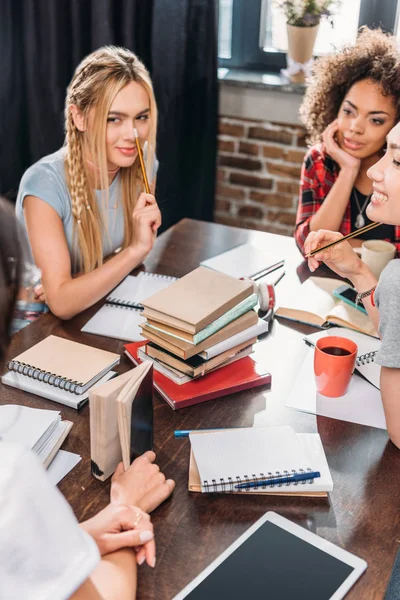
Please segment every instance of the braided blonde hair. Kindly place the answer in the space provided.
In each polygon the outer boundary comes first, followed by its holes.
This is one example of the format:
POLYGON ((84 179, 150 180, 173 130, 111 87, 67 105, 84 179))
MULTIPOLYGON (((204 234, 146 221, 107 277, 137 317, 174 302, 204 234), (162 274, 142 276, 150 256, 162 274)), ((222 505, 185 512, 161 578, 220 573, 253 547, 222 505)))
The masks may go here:
MULTIPOLYGON (((68 88, 65 106, 65 126, 66 132, 65 143, 67 151, 65 166, 67 182, 70 193, 73 219, 74 243, 78 248, 79 269, 86 273, 91 271, 103 264, 103 236, 108 233, 108 223, 103 222, 94 191, 91 184, 91 175, 85 157, 90 156, 99 170, 99 181, 104 200, 108 201, 108 181, 106 139, 108 113, 117 93, 132 81, 142 84, 148 95, 150 104, 150 128, 148 140, 147 167, 151 174, 153 168, 156 142, 157 110, 151 79, 144 65, 133 53, 126 49, 112 46, 106 46, 88 55, 78 66, 68 88), (76 127, 71 111, 71 105, 76 105, 87 124, 90 109, 95 108, 93 118, 90 123, 90 135, 76 127)), ((140 190, 144 187, 138 159, 130 167, 120 169, 121 184, 124 216, 124 237, 123 248, 131 244, 133 232, 131 215, 140 190)))

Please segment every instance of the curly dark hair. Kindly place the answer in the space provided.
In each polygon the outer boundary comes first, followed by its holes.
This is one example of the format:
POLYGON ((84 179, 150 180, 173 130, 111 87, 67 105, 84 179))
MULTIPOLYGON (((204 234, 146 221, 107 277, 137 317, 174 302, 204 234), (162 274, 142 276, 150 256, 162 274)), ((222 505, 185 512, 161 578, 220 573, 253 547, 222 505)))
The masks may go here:
POLYGON ((345 47, 339 52, 318 59, 315 64, 312 77, 307 88, 300 110, 300 117, 307 130, 308 136, 307 141, 311 144, 321 141, 321 136, 326 127, 336 118, 341 104, 349 89, 357 82, 368 78, 380 85, 383 95, 393 97, 397 112, 396 119, 400 120, 400 58, 395 36, 385 34, 381 29, 370 29, 364 26, 360 31, 355 45, 345 47))

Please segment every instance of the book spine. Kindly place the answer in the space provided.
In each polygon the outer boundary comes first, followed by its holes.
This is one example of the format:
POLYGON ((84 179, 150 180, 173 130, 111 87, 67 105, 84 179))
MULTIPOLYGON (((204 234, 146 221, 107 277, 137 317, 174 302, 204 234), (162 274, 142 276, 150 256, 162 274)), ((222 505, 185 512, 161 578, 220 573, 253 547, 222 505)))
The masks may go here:
MULTIPOLYGON (((205 493, 232 492, 238 492, 235 488, 236 485, 251 483, 259 481, 266 481, 275 479, 280 477, 284 478, 289 476, 314 471, 309 467, 306 469, 302 469, 287 471, 280 471, 255 474, 249 475, 229 477, 227 479, 221 478, 217 480, 203 480, 202 485, 202 492, 205 493)), ((308 480, 285 483, 276 483, 269 485, 265 485, 257 487, 257 491, 263 491, 274 490, 291 486, 306 486, 314 483, 314 479, 310 479, 308 480)), ((255 490, 252 488, 246 488, 241 490, 244 493, 248 493, 255 490)))
POLYGON ((196 345, 203 341, 230 323, 255 307, 258 301, 258 295, 253 294, 247 298, 233 309, 229 311, 217 319, 200 331, 193 335, 193 343, 196 345))
POLYGON ((83 383, 71 380, 56 374, 55 374, 38 369, 28 364, 17 361, 9 361, 7 366, 10 371, 14 371, 21 375, 40 381, 52 386, 80 396, 83 391, 83 383))

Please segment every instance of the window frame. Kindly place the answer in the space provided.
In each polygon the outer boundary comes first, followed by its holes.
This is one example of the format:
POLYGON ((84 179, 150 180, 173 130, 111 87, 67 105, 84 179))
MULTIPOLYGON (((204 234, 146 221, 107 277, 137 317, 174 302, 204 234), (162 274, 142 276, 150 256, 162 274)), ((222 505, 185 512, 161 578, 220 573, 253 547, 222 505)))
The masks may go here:
MULTIPOLYGON (((231 58, 218 58, 218 66, 228 68, 238 68, 247 70, 277 72, 286 67, 286 53, 275 51, 264 51, 259 47, 260 35, 260 23, 262 7, 262 0, 233 0, 232 9, 232 27, 231 58)), ((396 28, 400 4, 400 0, 389 0, 385 3, 380 0, 361 0, 358 26, 366 25, 370 27, 381 26, 384 31, 393 33, 396 28)))

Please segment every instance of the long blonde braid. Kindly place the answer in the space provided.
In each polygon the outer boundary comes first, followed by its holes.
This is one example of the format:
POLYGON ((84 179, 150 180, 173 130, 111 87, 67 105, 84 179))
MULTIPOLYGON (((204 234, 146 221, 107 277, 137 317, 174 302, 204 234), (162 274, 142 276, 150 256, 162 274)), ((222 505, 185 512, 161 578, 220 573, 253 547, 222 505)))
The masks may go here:
MULTIPOLYGON (((132 80, 140 83, 147 91, 150 103, 150 133, 148 141, 148 168, 152 169, 155 152, 155 143, 157 120, 157 110, 150 78, 144 66, 135 55, 126 49, 108 46, 100 49, 85 58, 77 68, 68 90, 65 109, 65 124, 66 133, 65 144, 67 148, 66 169, 67 181, 71 199, 71 207, 74 223, 74 243, 77 247, 75 254, 79 262, 78 267, 86 273, 103 264, 103 235, 107 233, 107 223, 103 223, 101 215, 91 183, 91 177, 85 157, 85 152, 89 151, 99 168, 103 199, 108 200, 108 179, 106 149, 106 132, 108 112, 117 93, 132 80), (90 138, 76 127, 70 109, 72 104, 78 107, 86 120, 91 107, 95 107, 95 116, 90 138)), ((137 199, 141 178, 138 160, 133 165, 120 171, 124 216, 124 248, 132 242, 132 224, 131 215, 137 199)))

